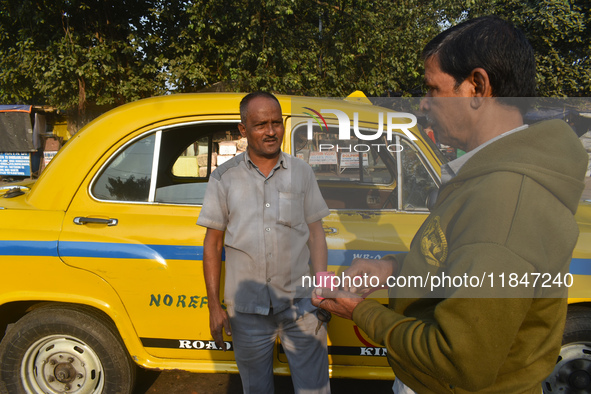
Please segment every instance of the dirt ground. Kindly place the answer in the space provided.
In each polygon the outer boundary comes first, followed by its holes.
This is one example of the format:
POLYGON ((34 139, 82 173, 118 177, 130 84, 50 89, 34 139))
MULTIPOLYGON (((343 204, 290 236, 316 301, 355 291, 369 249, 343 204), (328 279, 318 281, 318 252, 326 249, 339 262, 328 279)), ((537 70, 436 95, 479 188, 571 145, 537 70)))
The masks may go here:
MULTIPOLYGON (((180 371, 153 372, 141 371, 134 394, 242 394, 242 386, 239 376, 235 374, 203 374, 180 371)), ((333 394, 386 393, 391 393, 392 381, 337 379, 331 379, 331 390, 333 394)), ((294 394, 290 377, 282 376, 275 376, 275 393, 280 394, 294 394)))

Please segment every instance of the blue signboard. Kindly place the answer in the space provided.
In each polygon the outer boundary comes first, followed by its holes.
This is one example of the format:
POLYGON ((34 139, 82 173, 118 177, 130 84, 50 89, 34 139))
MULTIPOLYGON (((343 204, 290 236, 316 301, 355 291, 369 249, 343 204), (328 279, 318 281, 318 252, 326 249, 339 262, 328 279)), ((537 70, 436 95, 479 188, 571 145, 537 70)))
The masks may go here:
POLYGON ((29 153, 0 153, 0 175, 13 176, 31 176, 31 158, 29 153))

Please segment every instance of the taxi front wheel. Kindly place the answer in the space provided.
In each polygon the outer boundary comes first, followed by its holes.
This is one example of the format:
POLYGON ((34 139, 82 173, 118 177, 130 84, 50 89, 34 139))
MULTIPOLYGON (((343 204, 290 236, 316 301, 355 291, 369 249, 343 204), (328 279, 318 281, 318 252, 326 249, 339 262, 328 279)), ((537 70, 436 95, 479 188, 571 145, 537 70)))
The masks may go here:
POLYGON ((577 305, 569 306, 563 337, 563 344, 557 362, 553 371, 543 384, 543 390, 545 394, 560 393, 572 393, 574 394, 591 393, 591 308, 587 306, 577 305))
POLYGON ((37 394, 49 393, 106 394, 115 393, 128 394, 132 392, 135 379, 136 367, 130 358, 113 324, 92 309, 75 305, 49 305, 32 311, 23 317, 8 329, 0 345, 0 379, 5 385, 4 389, 10 394, 32 393, 37 394))

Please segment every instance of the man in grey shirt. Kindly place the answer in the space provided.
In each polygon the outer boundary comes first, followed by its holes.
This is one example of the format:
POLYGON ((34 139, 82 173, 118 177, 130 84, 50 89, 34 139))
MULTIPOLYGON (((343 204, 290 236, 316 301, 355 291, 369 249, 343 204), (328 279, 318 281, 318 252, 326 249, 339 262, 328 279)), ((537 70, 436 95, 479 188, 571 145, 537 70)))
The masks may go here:
POLYGON ((273 350, 276 337, 280 337, 287 356, 296 393, 330 393, 325 326, 315 333, 318 322, 310 298, 310 290, 298 287, 304 275, 310 275, 309 260, 314 272, 327 271, 327 247, 321 220, 329 211, 321 195, 313 172, 308 164, 281 151, 284 132, 282 111, 278 100, 270 93, 256 92, 244 97, 240 104, 241 122, 238 127, 243 137, 247 138, 248 150, 218 167, 212 174, 208 184, 202 210, 197 223, 207 228, 204 244, 204 273, 208 298, 211 333, 217 345, 223 349, 223 330, 233 338, 235 356, 245 393, 273 393, 273 350), (219 295, 224 231, 226 256, 224 298, 227 310, 223 309, 219 295))

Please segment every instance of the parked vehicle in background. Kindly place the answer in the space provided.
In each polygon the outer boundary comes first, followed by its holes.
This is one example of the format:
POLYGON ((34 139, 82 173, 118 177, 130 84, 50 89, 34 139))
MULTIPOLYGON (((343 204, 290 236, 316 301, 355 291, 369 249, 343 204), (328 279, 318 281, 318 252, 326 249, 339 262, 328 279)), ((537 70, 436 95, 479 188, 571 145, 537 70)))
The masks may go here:
MULTIPOLYGON (((0 333, 0 382, 9 392, 52 393, 131 393, 137 366, 150 369, 180 369, 195 372, 238 372, 233 359, 231 336, 225 338, 226 353, 218 349, 210 336, 206 293, 202 270, 204 228, 196 225, 209 175, 215 166, 246 148, 238 132, 240 94, 213 94, 161 96, 128 104, 106 113, 81 130, 60 150, 38 180, 13 185, 0 191, 0 333)), ((283 109, 286 134, 283 150, 310 163, 332 214, 323 221, 329 249, 329 270, 341 273, 355 257, 375 258, 409 249, 410 241, 428 213, 428 198, 440 185, 441 154, 416 126, 410 129, 415 140, 401 130, 395 130, 390 141, 384 135, 371 145, 352 132, 350 141, 338 140, 338 118, 324 113, 325 123, 313 121, 290 96, 278 96, 283 109)), ((574 277, 563 350, 555 371, 546 384, 547 393, 588 384, 591 373, 591 207, 582 202, 577 215, 581 233, 570 270, 574 277)), ((373 342, 350 321, 334 317, 328 328, 329 357, 332 377, 394 379, 382 346, 373 342)), ((353 100, 306 99, 306 108, 318 112, 322 108, 337 108, 352 119, 357 112, 359 131, 376 135, 379 113, 387 110, 353 100)), ((274 369, 277 374, 289 374, 287 360, 278 342, 274 369)))

